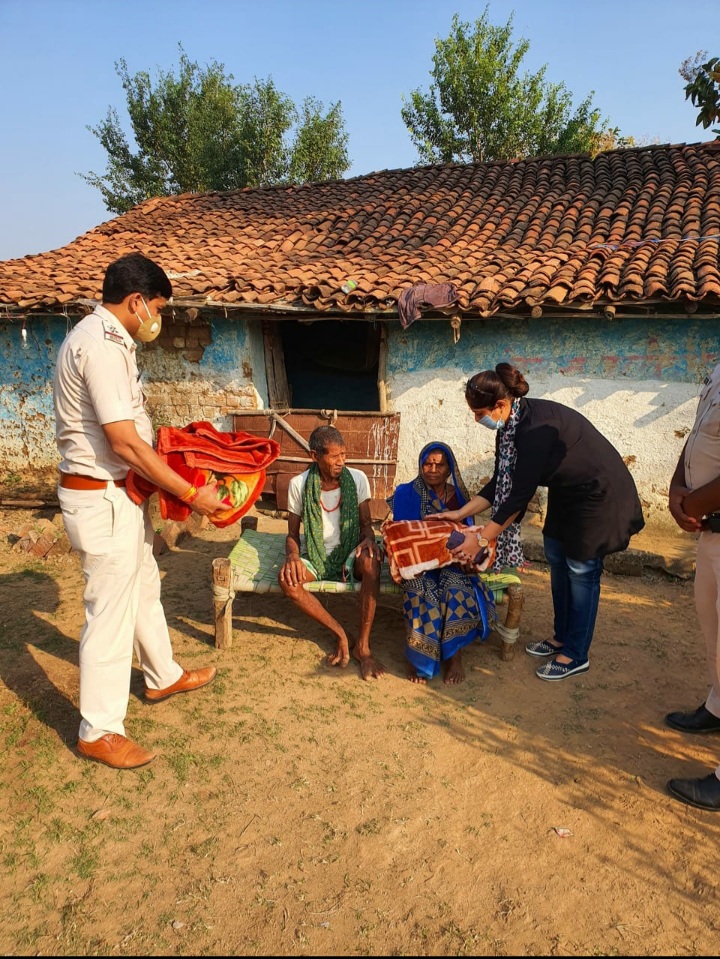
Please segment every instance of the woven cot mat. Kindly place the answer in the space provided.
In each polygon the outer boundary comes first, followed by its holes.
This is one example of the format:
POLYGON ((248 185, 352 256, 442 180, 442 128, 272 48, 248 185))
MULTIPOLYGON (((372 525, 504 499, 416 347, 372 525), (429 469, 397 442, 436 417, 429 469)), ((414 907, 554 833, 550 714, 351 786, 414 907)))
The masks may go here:
MULTIPOLYGON (((248 529, 237 542, 229 556, 232 567, 232 587, 236 592, 281 593, 277 578, 285 559, 286 536, 281 533, 265 533, 248 529)), ((510 585, 522 583, 519 576, 512 572, 482 574, 481 578, 493 593, 496 603, 502 604, 504 593, 510 585)), ((360 582, 341 582, 320 580, 306 584, 305 589, 312 592, 354 592, 360 589, 360 582)), ((384 594, 402 594, 402 588, 392 581, 387 562, 382 565, 380 591, 384 594)), ((301 536, 301 545, 304 550, 304 542, 301 536)))

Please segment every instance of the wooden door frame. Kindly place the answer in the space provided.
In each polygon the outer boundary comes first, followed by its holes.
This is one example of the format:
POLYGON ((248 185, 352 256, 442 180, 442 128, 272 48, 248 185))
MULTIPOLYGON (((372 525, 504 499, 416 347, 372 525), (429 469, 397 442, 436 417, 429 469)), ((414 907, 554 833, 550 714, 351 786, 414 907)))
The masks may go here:
POLYGON ((378 386, 379 412, 384 413, 389 412, 388 405, 387 370, 388 346, 387 324, 379 320, 380 326, 380 337, 378 371, 378 386))
POLYGON ((291 406, 282 339, 277 326, 278 320, 264 319, 262 323, 262 328, 268 398, 268 407, 272 409, 287 409, 291 406))

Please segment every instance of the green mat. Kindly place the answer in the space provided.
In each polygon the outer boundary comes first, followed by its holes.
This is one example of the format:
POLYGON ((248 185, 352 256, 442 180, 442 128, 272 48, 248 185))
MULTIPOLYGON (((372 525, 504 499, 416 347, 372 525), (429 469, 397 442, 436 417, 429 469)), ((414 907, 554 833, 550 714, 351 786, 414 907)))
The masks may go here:
MULTIPOLYGON (((285 559, 286 535, 281 533, 265 533, 248 529, 238 541, 229 556, 232 566, 232 588, 236 591, 267 593, 281 593, 277 578, 285 559)), ((513 572, 479 574, 481 578, 492 592, 496 603, 501 605, 504 593, 510 585, 522 583, 519 576, 513 572)), ((360 582, 321 581, 308 582, 305 587, 308 591, 335 593, 360 591, 360 582)), ((402 587, 395 584, 390 576, 388 563, 384 563, 381 572, 380 593, 402 595, 402 587)))

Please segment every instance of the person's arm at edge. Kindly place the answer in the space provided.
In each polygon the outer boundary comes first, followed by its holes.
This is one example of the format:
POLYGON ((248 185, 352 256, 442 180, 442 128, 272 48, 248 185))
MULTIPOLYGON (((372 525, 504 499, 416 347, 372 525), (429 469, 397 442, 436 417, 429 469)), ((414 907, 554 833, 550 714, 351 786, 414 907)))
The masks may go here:
POLYGON ((720 476, 687 493, 682 502, 682 507, 686 515, 699 520, 708 514, 720 511, 720 476))
MULTIPOLYGON (((122 420, 103 425, 103 431, 114 453, 139 474, 159 487, 181 499, 188 493, 190 486, 189 482, 169 467, 149 444, 139 436, 133 420, 122 420)), ((219 501, 216 484, 200 487, 196 496, 188 505, 193 510, 201 515, 210 515, 218 509, 219 501)))
POLYGON ((677 525, 686 532, 699 532, 702 526, 700 519, 686 513, 684 499, 690 492, 687 487, 684 462, 686 443, 681 453, 669 487, 668 503, 670 512, 677 525))

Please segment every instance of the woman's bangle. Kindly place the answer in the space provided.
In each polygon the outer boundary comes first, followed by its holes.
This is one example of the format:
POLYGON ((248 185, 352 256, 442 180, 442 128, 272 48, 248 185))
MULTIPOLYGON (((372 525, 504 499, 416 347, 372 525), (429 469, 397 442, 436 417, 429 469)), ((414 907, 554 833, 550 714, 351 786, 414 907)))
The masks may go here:
POLYGON ((185 494, 178 498, 187 504, 191 504, 197 496, 199 491, 195 485, 191 485, 185 494))

